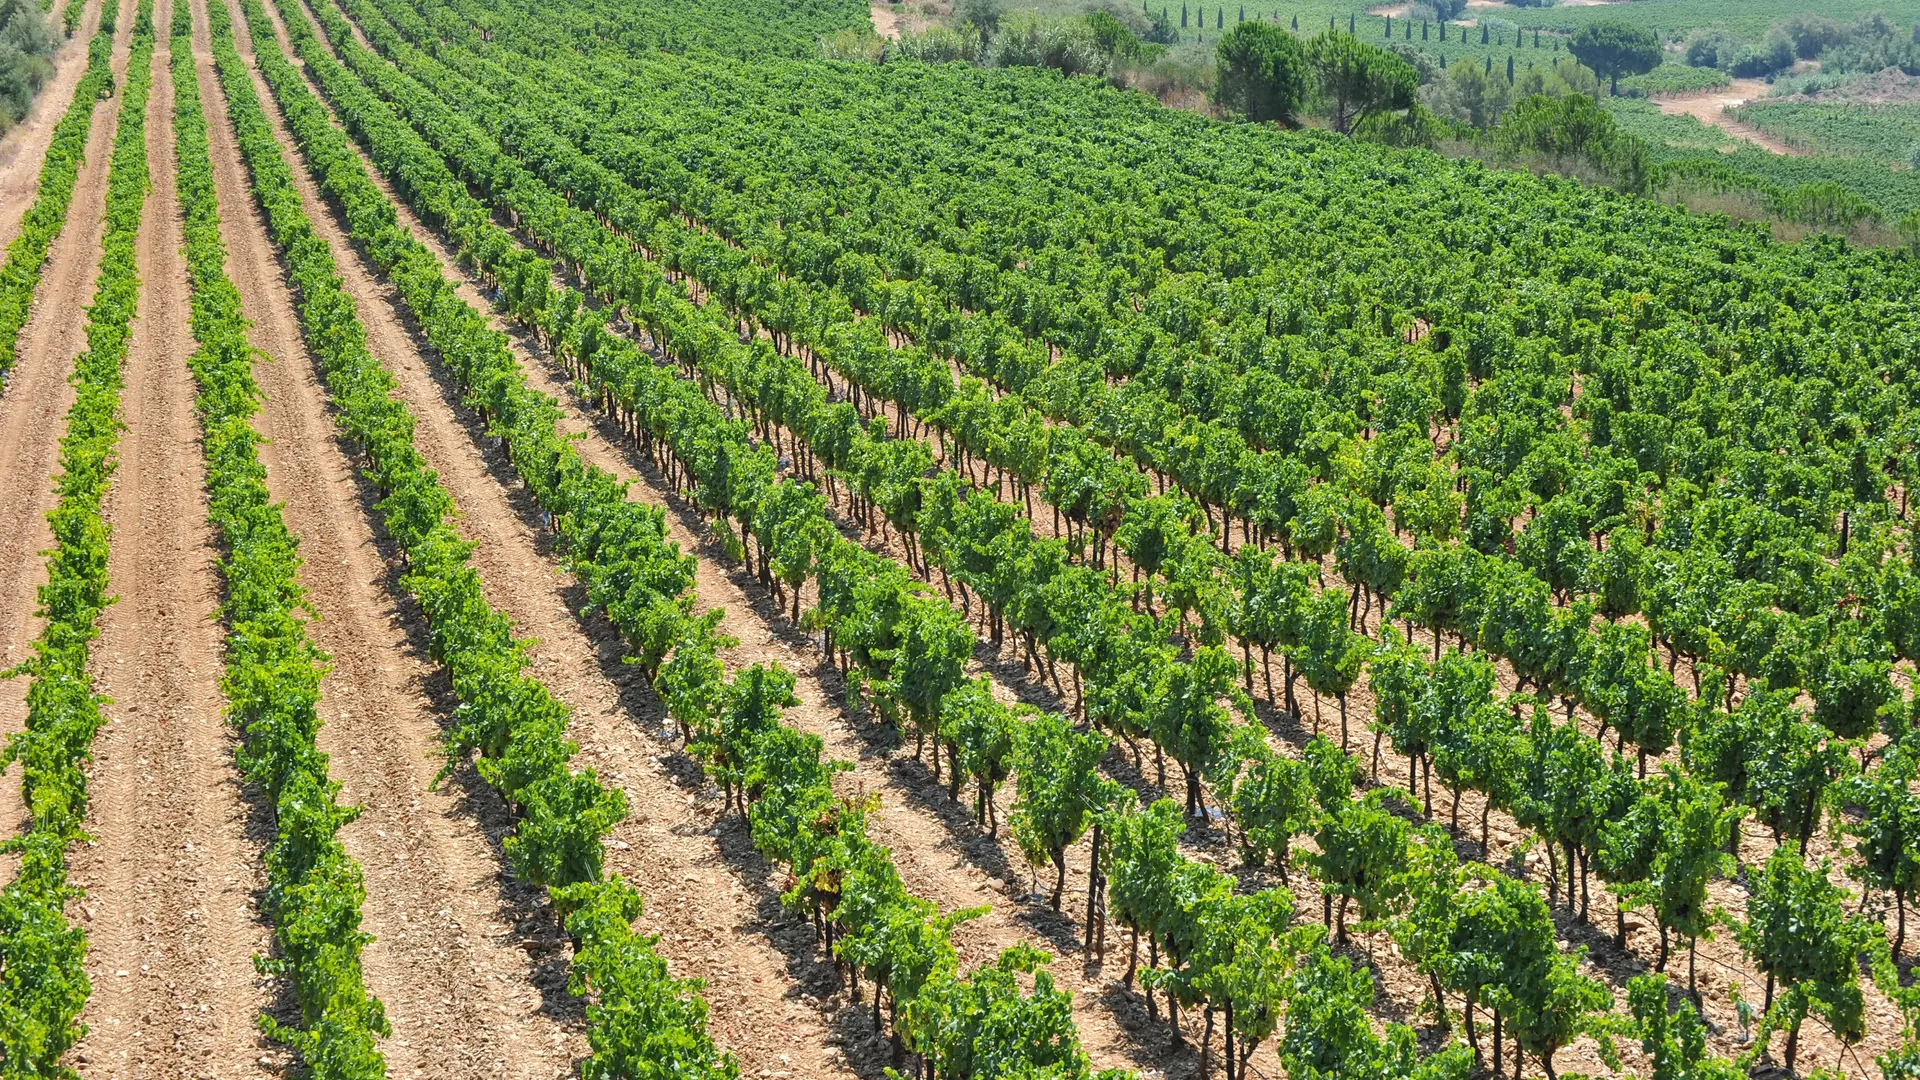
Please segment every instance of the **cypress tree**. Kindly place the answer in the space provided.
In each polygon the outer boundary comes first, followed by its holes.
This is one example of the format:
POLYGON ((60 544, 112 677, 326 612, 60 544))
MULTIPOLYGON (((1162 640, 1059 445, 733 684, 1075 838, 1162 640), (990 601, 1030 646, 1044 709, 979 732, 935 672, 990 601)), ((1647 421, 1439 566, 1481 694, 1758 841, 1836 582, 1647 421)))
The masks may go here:
POLYGON ((1404 30, 1403 35, 1405 41, 1412 41, 1411 37, 1412 29, 1410 21, 1406 21, 1403 25, 1404 30))
POLYGON ((1297 13, 1292 16, 1291 25, 1291 29, 1297 32, 1299 29, 1299 25, 1297 13))
POLYGON ((1384 36, 1390 40, 1392 32, 1391 19, 1391 15, 1385 16, 1385 32, 1384 36))
POLYGON ((1443 52, 1439 54, 1440 62, 1440 68, 1444 71, 1447 67, 1446 55, 1443 52))
POLYGON ((1183 2, 1183 6, 1181 24, 1181 29, 1186 29, 1189 24, 1189 12, 1187 4, 1183 2))
POLYGON ((1481 44, 1485 45, 1489 44, 1489 26, 1483 22, 1481 25, 1481 44))
POLYGON ((1423 19, 1422 22, 1422 42, 1429 40, 1429 23, 1423 19))
POLYGON ((1224 7, 1216 9, 1216 29, 1224 29, 1224 7))
POLYGON ((1356 16, 1350 12, 1349 27, 1349 33, 1352 34, 1356 32, 1356 16))
POLYGON ((1245 22, 1245 9, 1243 4, 1240 8, 1238 22, 1243 23, 1245 22))
POLYGON ((1492 74, 1493 66, 1490 54, 1486 56, 1485 65, 1485 74, 1490 75, 1492 74))
POLYGON ((1447 41, 1447 23, 1443 19, 1439 24, 1439 40, 1443 43, 1447 41))
POLYGON ((1506 64, 1506 77, 1511 86, 1515 83, 1515 70, 1514 57, 1510 54, 1506 64))
POLYGON ((1540 29, 1536 27, 1533 34, 1533 47, 1537 50, 1540 46, 1540 29))

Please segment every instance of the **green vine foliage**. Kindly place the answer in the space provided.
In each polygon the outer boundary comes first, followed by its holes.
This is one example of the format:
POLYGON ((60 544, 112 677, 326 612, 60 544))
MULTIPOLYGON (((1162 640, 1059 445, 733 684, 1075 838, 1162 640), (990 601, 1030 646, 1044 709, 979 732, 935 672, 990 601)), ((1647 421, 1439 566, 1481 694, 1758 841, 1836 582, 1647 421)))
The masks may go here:
MULTIPOLYGON (((7 248, 5 260, 0 266, 0 387, 4 384, 16 361, 19 335, 27 320, 52 243, 64 226, 75 183, 84 161, 84 151, 96 106, 113 92, 114 79, 109 65, 115 32, 113 9, 103 7, 100 26, 88 44, 88 65, 75 87, 73 99, 54 130, 42 163, 35 199, 22 219, 19 233, 7 248)), ((69 5, 69 11, 80 11, 79 5, 69 5)))
MULTIPOLYGON (((66 906, 81 893, 68 879, 67 850, 85 838, 86 770, 93 738, 104 721, 88 665, 99 616, 109 602, 107 570, 111 530, 102 512, 115 468, 123 365, 141 290, 135 266, 136 239, 148 189, 145 125, 154 43, 151 0, 142 0, 131 31, 130 54, 107 175, 106 220, 93 301, 86 314, 86 347, 74 364, 75 397, 61 441, 55 506, 49 515, 54 540, 38 599, 44 626, 29 660, 6 675, 30 678, 25 728, 9 737, 0 766, 18 765, 29 817, 24 831, 3 845, 20 859, 18 872, 0 893, 0 1063, 22 1075, 66 1077, 75 1075, 61 1058, 86 1033, 78 1018, 92 990, 85 971, 87 934, 66 919, 66 906)), ((113 84, 103 60, 82 79, 81 90, 96 95, 113 84)), ((52 190, 63 214, 71 177, 63 194, 45 185, 64 168, 77 168, 77 159, 43 173, 43 195, 52 190)), ((91 56, 102 59, 111 45, 112 29, 104 27, 91 56)), ((40 217, 21 236, 30 241, 34 228, 57 228, 58 218, 40 217)), ((82 143, 93 96, 76 124, 82 143)))
POLYGON ((211 520, 224 548, 225 669, 222 680, 230 718, 243 736, 238 765, 275 804, 275 839, 268 852, 267 911, 276 927, 277 956, 261 965, 288 978, 302 1011, 297 1027, 262 1016, 267 1031, 297 1050, 318 1076, 377 1079, 386 1073, 377 1039, 391 1034, 381 1005, 364 986, 359 953, 370 938, 359 929, 364 877, 335 834, 357 811, 337 804, 339 785, 328 777, 328 757, 315 747, 321 679, 329 658, 308 639, 298 544, 269 493, 252 418, 261 398, 239 292, 228 277, 204 114, 193 55, 191 9, 178 3, 170 29, 177 188, 183 215, 190 294, 190 324, 198 347, 188 362, 196 381, 211 520))

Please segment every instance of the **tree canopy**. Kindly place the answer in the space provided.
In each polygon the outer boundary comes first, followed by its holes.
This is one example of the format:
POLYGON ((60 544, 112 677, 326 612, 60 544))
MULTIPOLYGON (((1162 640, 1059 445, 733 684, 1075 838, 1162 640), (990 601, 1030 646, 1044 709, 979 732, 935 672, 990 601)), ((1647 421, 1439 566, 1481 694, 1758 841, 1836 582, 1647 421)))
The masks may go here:
POLYGON ((1584 64, 1609 81, 1610 94, 1617 95, 1619 78, 1623 75, 1634 75, 1648 73, 1661 62, 1662 52, 1658 39, 1651 30, 1618 21, 1601 21, 1588 24, 1576 32, 1568 44, 1569 51, 1584 64))
POLYGON ((1310 68, 1303 46, 1293 34, 1273 24, 1256 21, 1238 24, 1221 38, 1216 48, 1218 76, 1213 95, 1217 104, 1256 123, 1275 122, 1292 127, 1309 90, 1310 68))

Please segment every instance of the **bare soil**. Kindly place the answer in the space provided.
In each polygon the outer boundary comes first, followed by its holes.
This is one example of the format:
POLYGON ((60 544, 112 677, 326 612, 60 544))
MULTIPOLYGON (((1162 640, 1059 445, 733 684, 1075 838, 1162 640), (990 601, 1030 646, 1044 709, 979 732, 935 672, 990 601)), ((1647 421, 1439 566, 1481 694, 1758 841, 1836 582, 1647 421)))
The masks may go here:
MULTIPOLYGON (((567 1076, 584 1049, 574 1002, 565 994, 552 921, 505 872, 499 842, 508 824, 504 807, 453 784, 430 790, 439 766, 438 735, 447 715, 416 631, 418 614, 395 603, 398 569, 370 524, 370 500, 330 421, 315 365, 301 343, 291 291, 249 193, 246 174, 228 125, 215 119, 210 134, 233 276, 254 325, 253 342, 271 357, 256 369, 267 399, 258 424, 270 441, 261 448, 271 490, 303 544, 303 579, 319 617, 309 632, 334 661, 323 687, 321 741, 345 800, 365 809, 340 835, 367 877, 363 928, 376 938, 364 955, 368 986, 384 1003, 395 1034, 383 1044, 394 1077, 457 1078, 484 1076, 539 1080, 567 1076)), ((376 353, 406 346, 348 249, 307 189, 308 211, 331 244, 370 328, 376 353)), ((197 52, 201 87, 216 118, 226 109, 207 53, 197 52)), ((205 13, 196 2, 196 43, 205 49, 205 13)), ((256 77, 256 89, 278 124, 265 88, 256 77)))
MULTIPOLYGON (((185 358, 189 352, 165 60, 159 57, 148 138, 155 180, 140 241, 143 293, 128 364, 122 461, 107 513, 116 530, 109 571, 122 601, 106 615, 96 659, 102 690, 115 698, 93 765, 95 842, 76 855, 75 875, 90 892, 75 908, 92 934, 90 1034, 73 1058, 88 1076, 235 1077, 284 1072, 291 1059, 254 1030, 256 1012, 291 1013, 251 971, 250 955, 270 949, 270 932, 256 914, 266 810, 236 780, 220 712, 218 595, 185 358)), ((399 569, 299 335, 293 296, 250 195, 206 46, 204 0, 196 0, 196 57, 231 263, 261 350, 268 482, 303 544, 317 642, 335 658, 323 688, 321 741, 347 799, 366 808, 341 838, 366 871, 367 978, 395 1026, 384 1046, 394 1077, 565 1078, 587 1050, 579 1002, 564 991, 569 946, 540 895, 511 876, 501 843, 514 824, 506 806, 467 769, 433 789, 452 696, 424 649, 420 615, 398 590, 399 569)), ((625 793, 633 814, 611 836, 607 867, 635 882, 648 901, 641 922, 677 974, 702 978, 714 1034, 753 1077, 877 1077, 890 1058, 867 1013, 821 955, 810 926, 780 909, 781 879, 675 742, 654 696, 559 559, 542 515, 388 288, 323 203, 256 72, 254 78, 315 226, 332 249, 378 355, 418 420, 416 440, 454 498, 490 599, 531 639, 530 670, 571 707, 581 760, 625 793)), ((1066 918, 1035 899, 1022 858, 1004 833, 989 837, 919 761, 855 706, 817 638, 794 629, 766 590, 726 558, 703 518, 569 383, 552 356, 501 320, 533 387, 554 396, 586 459, 632 482, 631 497, 664 508, 669 534, 696 558, 700 608, 724 606, 730 668, 779 661, 799 676, 794 725, 823 737, 828 755, 852 763, 843 789, 882 797, 870 825, 912 891, 948 911, 989 904, 993 910, 954 934, 966 967, 1018 942, 1046 946, 1095 1065, 1194 1076, 1197 1054, 1167 1048, 1169 1029, 1120 983, 1127 945, 1116 926, 1103 964, 1079 948, 1087 844, 1070 851, 1066 918)), ((36 313, 0 414, 0 521, 26 523, 0 532, 0 667, 19 662, 39 624, 32 611, 70 364, 84 344, 79 300, 92 293, 114 102, 100 105, 67 232, 56 242, 36 313)), ((86 58, 80 33, 32 118, 0 142, 0 242, 16 227, 37 175, 26 175, 86 58)), ((1590 947, 1589 971, 1619 990, 1655 953, 1653 926, 1629 915, 1627 949, 1611 944, 1612 901, 1594 881, 1590 925, 1556 908, 1563 948, 1590 947)), ((1421 1009, 1427 986, 1384 935, 1358 935, 1344 952, 1379 978, 1378 1016, 1416 1024, 1430 1049, 1438 1035, 1421 1009)), ((1715 1050, 1740 1048, 1732 993, 1760 994, 1736 946, 1724 935, 1699 947, 1698 969, 1715 1050)), ((1542 881, 1546 865, 1524 831, 1497 812, 1481 845, 1478 795, 1459 805, 1461 854, 1542 881)), ((1851 1051, 1809 1023, 1801 1062, 1856 1070, 1899 1029, 1889 1004, 1869 990, 1869 1044, 1851 1051)), ((1705 94, 1655 99, 1780 154, 1792 152, 1722 112, 1764 89, 1751 79, 1705 94)), ((1069 707, 1012 656, 982 645, 972 666, 1004 697, 1069 707)), ((1337 708, 1300 687, 1307 720, 1258 704, 1276 746, 1297 748, 1319 722, 1337 729, 1337 708)), ((400 222, 432 248, 469 303, 488 301, 431 231, 400 206, 400 222)), ((1117 749, 1105 767, 1146 799, 1161 791, 1150 774, 1117 749)), ((1224 835, 1195 824, 1186 851, 1235 870, 1224 835)), ((21 724, 26 685, 0 682, 0 736, 21 724)), ((1374 700, 1363 685, 1348 700, 1355 752, 1361 755, 1374 700)), ((909 13, 882 0, 871 5, 876 33, 897 38, 909 13)), ((1597 1048, 1585 1039, 1556 1059, 1560 1069, 1600 1070, 1597 1048)), ((875 549, 899 557, 899 542, 863 534, 838 505, 840 527, 875 549)), ((1745 888, 1735 880, 1714 885, 1713 901, 1738 914, 1745 888)), ((1749 827, 1741 858, 1757 865, 1773 842, 1749 827)), ((0 836, 19 828, 19 799, 0 797, 0 836)), ((1379 782, 1404 781, 1407 761, 1387 748, 1379 782)), ((1312 886, 1295 876, 1304 919, 1320 910, 1312 886)), ((1684 986, 1686 958, 1678 947, 1669 970, 1684 986)), ((1437 817, 1456 809, 1444 789, 1433 800, 1437 817)), ((1816 837, 1813 855, 1833 854, 1831 838, 1816 837)))
POLYGON ((70 106, 75 86, 87 67, 87 47, 97 29, 102 0, 69 0, 87 4, 76 32, 57 49, 53 57, 54 73, 31 106, 27 115, 0 136, 0 251, 16 238, 20 224, 38 189, 41 167, 55 128, 70 106))
MULTIPOLYGON (((115 100, 96 106, 83 167, 77 179, 67 225, 50 249, 33 311, 19 337, 17 362, 0 400, 0 513, 0 615, 0 671, 26 661, 42 626, 36 596, 46 579, 43 552, 53 544, 46 516, 56 503, 52 486, 66 414, 75 397, 68 382, 74 361, 86 348, 84 300, 91 296, 98 273, 108 155, 116 125, 115 100)), ((0 739, 24 728, 28 679, 0 680, 0 739)), ((0 798, 0 837, 13 836, 25 821, 17 768, 5 775, 6 794, 0 798)), ((115 71, 125 71, 130 44, 124 28, 116 44, 115 71)), ((134 0, 120 0, 122 27, 131 22, 134 0)), ((13 857, 7 856, 5 876, 12 877, 13 857)))
MULTIPOLYGON (((270 1000, 250 958, 270 947, 270 933, 253 901, 261 882, 258 839, 267 827, 258 804, 249 806, 230 760, 233 740, 223 719, 215 537, 208 523, 188 356, 192 351, 180 211, 174 186, 172 90, 164 35, 156 52, 146 132, 152 182, 136 256, 142 289, 126 364, 119 466, 105 512, 113 531, 108 574, 118 602, 106 611, 96 652, 98 690, 111 699, 90 770, 89 843, 76 851, 72 877, 88 891, 69 911, 91 935, 87 972, 94 989, 81 1020, 91 1029, 72 1057, 91 1074, 118 1077, 233 1078, 259 1075, 264 1041, 254 1020, 270 1000)), ((156 25, 167 26, 169 3, 157 4, 156 25)))
POLYGON ((1767 83, 1757 79, 1735 79, 1725 86, 1705 91, 1676 94, 1656 95, 1649 100, 1665 114, 1691 116, 1702 122, 1719 128, 1731 135, 1777 154, 1788 156, 1804 155, 1806 151, 1788 144, 1736 119, 1728 111, 1766 93, 1767 83))
MULTIPOLYGON (((760 983, 798 982, 797 995, 817 1017, 807 1027, 828 1027, 862 1074, 873 1075, 886 1061, 884 1047, 865 1042, 871 1030, 863 1006, 823 999, 833 984, 811 945, 811 927, 787 921, 777 907, 778 878, 771 880, 737 818, 719 818, 714 790, 698 781, 697 767, 666 745, 660 708, 638 679, 625 688, 627 719, 611 706, 583 710, 585 662, 571 655, 582 622, 567 611, 585 608, 585 598, 554 564, 536 565, 489 550, 517 530, 533 528, 527 541, 547 551, 536 510, 519 490, 509 464, 435 368, 413 374, 407 352, 392 365, 422 422, 416 437, 461 506, 491 598, 536 637, 534 672, 576 709, 575 731, 588 757, 623 786, 653 847, 668 833, 709 834, 705 852, 693 850, 665 867, 643 865, 633 876, 649 899, 651 923, 671 901, 676 919, 690 918, 710 931, 692 936, 671 923, 653 926, 677 972, 706 977, 716 1038, 742 1057, 748 1073, 802 1069, 799 1056, 821 1048, 813 1037, 767 1044, 754 1006, 742 1017, 729 1016, 724 986, 741 975, 760 983), (444 444, 437 430, 456 413, 467 430, 467 455, 482 454, 492 482, 475 475, 450 434, 444 444), (636 745, 647 758, 646 771, 678 777, 680 791, 628 780, 636 745), (529 619, 542 589, 569 602, 529 619), (744 916, 719 889, 753 898, 756 916, 744 916), (755 956, 763 933, 775 939, 785 956, 755 956), (723 861, 731 865, 735 881, 697 869, 723 861), (426 400, 428 379, 438 388, 440 402, 426 400), (714 941, 710 928, 724 925, 735 930, 714 941)), ((895 755, 891 733, 873 729, 841 711, 839 677, 807 636, 792 631, 765 590, 721 558, 713 537, 646 462, 586 418, 546 360, 527 341, 513 335, 530 384, 562 401, 566 430, 587 434, 580 447, 589 460, 634 483, 635 496, 667 507, 670 536, 699 557, 697 591, 702 606, 725 606, 723 629, 742 642, 726 656, 730 669, 776 661, 797 673, 802 704, 788 714, 792 723, 822 736, 829 756, 854 763, 846 789, 888 795, 870 822, 875 839, 889 846, 910 890, 949 911, 992 903, 994 911, 955 933, 965 967, 987 962, 1013 943, 1042 945, 1061 955, 1052 974, 1075 995, 1075 1018, 1096 1065, 1144 1067, 1168 1064, 1158 1046, 1132 1034, 1138 1003, 1113 1003, 1097 972, 1064 955, 1076 949, 1077 927, 1048 911, 1030 909, 1026 877, 918 765, 895 755)), ((402 206, 399 219, 439 254, 444 272, 462 282, 449 251, 402 206)), ((584 621, 604 665, 621 652, 613 629, 598 618, 584 621)), ((487 301, 466 281, 464 297, 486 311, 487 301)), ((626 854, 617 844, 609 865, 623 873, 626 854)))

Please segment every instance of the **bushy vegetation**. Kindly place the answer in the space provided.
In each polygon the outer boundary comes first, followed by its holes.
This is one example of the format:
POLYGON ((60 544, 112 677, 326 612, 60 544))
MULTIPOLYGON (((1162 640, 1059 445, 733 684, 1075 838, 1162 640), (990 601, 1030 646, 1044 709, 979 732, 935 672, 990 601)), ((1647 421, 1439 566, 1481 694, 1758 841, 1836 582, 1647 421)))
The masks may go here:
POLYGON ((59 40, 37 0, 0 0, 0 134, 4 132, 26 114, 33 101, 52 73, 51 56, 59 40))
POLYGON ((1699 67, 1667 62, 1645 74, 1630 76, 1621 80, 1620 89, 1623 96, 1645 97, 1657 94, 1685 93, 1711 89, 1726 85, 1731 79, 1725 72, 1713 67, 1699 67))
POLYGON ((27 661, 3 674, 30 679, 24 728, 11 734, 0 757, 0 771, 16 765, 29 818, 19 836, 7 839, 6 850, 19 859, 16 875, 0 892, 0 1060, 12 1076, 65 1076, 61 1058, 86 1032, 78 1019, 92 989, 87 972, 88 935, 79 910, 80 886, 69 876, 69 850, 87 840, 88 770, 94 737, 106 721, 90 670, 99 617, 109 603, 108 555, 113 533, 104 508, 117 463, 122 375, 142 286, 136 270, 136 241, 149 188, 145 122, 154 45, 151 0, 138 5, 107 178, 105 216, 95 289, 85 317, 86 348, 75 361, 71 381, 76 391, 60 444, 57 504, 48 517, 55 546, 47 552, 47 581, 38 589, 38 614, 45 622, 27 661))
POLYGON ((998 0, 969 0, 956 6, 953 20, 901 35, 897 41, 880 42, 861 30, 846 30, 822 40, 822 53, 830 59, 884 62, 893 59, 910 59, 930 63, 963 62, 992 67, 1034 67, 1054 69, 1068 75, 1110 76, 1121 81, 1128 71, 1150 68, 1168 53, 1164 42, 1174 38, 1163 19, 1110 0, 1070 14, 1044 14, 1025 9, 1004 12, 998 0))
POLYGON ((1823 15, 1798 15, 1774 24, 1761 38, 1743 38, 1719 26, 1694 30, 1684 42, 1683 53, 1688 66, 1720 69, 1738 77, 1771 77, 1785 72, 1801 61, 1818 61, 1823 73, 1875 72, 1894 67, 1910 75, 1920 75, 1920 21, 1907 28, 1876 12, 1846 23, 1823 15))

